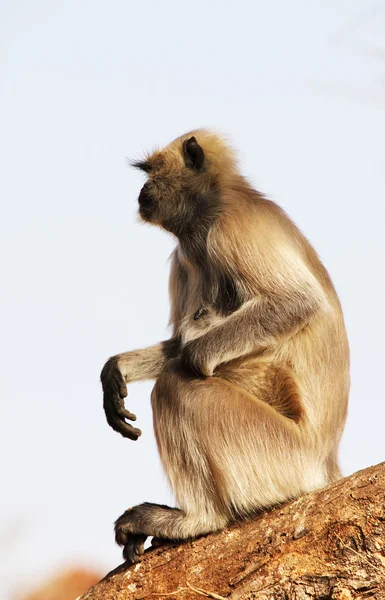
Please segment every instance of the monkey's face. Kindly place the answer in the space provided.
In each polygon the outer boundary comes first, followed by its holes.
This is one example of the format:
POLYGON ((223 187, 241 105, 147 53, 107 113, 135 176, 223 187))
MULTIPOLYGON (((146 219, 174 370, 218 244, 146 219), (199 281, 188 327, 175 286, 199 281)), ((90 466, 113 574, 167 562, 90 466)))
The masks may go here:
POLYGON ((215 167, 207 156, 205 151, 193 134, 177 139, 161 151, 157 151, 143 161, 133 162, 134 166, 146 172, 148 178, 139 195, 139 214, 144 221, 158 225, 180 237, 194 231, 203 224, 207 224, 213 220, 218 211, 218 179, 215 167))

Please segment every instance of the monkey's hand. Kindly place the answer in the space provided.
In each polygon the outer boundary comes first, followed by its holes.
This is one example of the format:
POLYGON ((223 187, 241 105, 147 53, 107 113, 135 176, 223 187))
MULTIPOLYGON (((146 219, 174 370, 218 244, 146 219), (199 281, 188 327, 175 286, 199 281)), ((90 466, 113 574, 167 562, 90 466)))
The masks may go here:
POLYGON ((112 357, 106 363, 101 373, 101 379, 103 390, 103 406, 108 424, 116 431, 122 435, 133 440, 137 440, 142 433, 140 429, 135 428, 125 420, 136 421, 136 416, 130 412, 125 408, 124 399, 127 395, 127 391, 126 384, 118 367, 118 361, 117 357, 112 357))
POLYGON ((184 345, 181 354, 181 363, 183 367, 189 371, 192 371, 197 377, 203 377, 212 376, 214 371, 214 366, 210 364, 207 358, 207 351, 204 340, 206 336, 201 337, 188 342, 184 345))

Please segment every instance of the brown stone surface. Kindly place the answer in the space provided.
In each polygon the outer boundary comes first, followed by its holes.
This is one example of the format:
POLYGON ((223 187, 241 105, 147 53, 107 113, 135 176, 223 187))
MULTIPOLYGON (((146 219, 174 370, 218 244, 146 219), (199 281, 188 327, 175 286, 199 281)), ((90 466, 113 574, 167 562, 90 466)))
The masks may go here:
POLYGON ((328 487, 278 507, 249 521, 234 525, 220 532, 180 545, 160 548, 146 552, 142 562, 129 568, 122 564, 82 596, 82 600, 153 600, 161 598, 197 599, 201 596, 212 598, 228 598, 232 600, 306 600, 312 598, 323 600, 345 600, 374 598, 378 600, 385 600, 385 462, 359 472, 328 487))

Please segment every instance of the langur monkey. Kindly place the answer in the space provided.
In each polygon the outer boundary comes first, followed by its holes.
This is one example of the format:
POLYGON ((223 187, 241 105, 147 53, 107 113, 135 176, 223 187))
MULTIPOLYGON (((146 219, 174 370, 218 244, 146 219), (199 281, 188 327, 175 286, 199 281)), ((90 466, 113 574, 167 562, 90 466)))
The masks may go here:
POLYGON ((341 477, 336 454, 346 417, 349 388, 349 350, 340 302, 327 272, 313 248, 284 211, 253 188, 241 174, 232 149, 224 138, 207 130, 197 130, 181 136, 162 149, 132 164, 148 176, 138 198, 140 218, 173 233, 177 242, 171 261, 170 288, 172 338, 151 347, 110 357, 101 373, 105 414, 110 427, 134 441, 142 434, 128 422, 137 418, 125 408, 126 384, 137 380, 156 379, 151 398, 155 436, 161 460, 180 508, 147 503, 128 509, 115 521, 116 540, 129 564, 139 561, 147 535, 158 539, 181 540, 213 532, 238 519, 249 517, 264 508, 292 499, 332 482, 341 477))

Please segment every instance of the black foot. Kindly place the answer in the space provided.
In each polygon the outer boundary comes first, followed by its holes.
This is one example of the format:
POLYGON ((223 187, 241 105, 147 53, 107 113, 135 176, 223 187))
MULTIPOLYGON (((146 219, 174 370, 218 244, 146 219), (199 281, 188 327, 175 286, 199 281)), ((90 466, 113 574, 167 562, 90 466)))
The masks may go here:
POLYGON ((144 543, 147 537, 148 536, 142 535, 128 534, 126 542, 123 549, 123 558, 130 564, 139 563, 141 555, 143 555, 144 551, 144 543))

